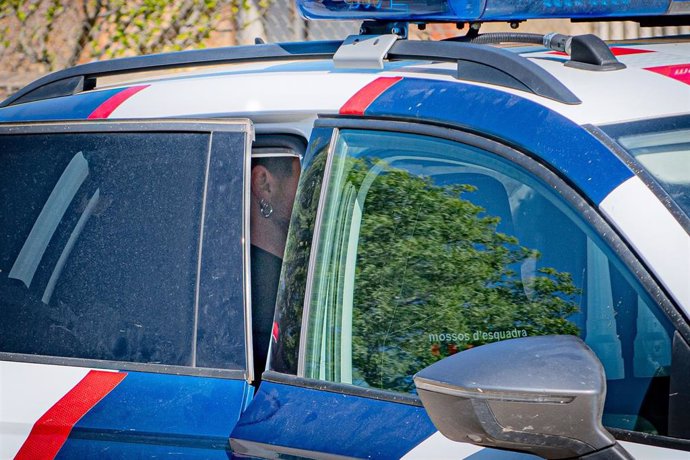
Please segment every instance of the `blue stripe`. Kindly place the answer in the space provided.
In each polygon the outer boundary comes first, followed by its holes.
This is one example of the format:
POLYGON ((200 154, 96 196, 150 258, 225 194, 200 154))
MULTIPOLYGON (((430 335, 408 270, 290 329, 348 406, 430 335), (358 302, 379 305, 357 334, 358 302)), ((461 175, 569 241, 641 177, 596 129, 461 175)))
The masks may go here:
MULTIPOLYGON (((67 458, 75 458, 89 452, 95 452, 104 445, 114 442, 124 454, 129 448, 127 444, 134 446, 153 445, 163 446, 163 451, 172 452, 189 448, 199 448, 224 451, 229 448, 228 442, 229 436, 241 413, 246 396, 248 384, 244 381, 213 378, 132 372, 112 391, 82 418, 75 426, 59 454, 67 458)), ((153 452, 158 448, 146 447, 153 452)))
POLYGON ((447 124, 474 131, 535 155, 550 165, 578 188, 597 205, 615 188, 633 175, 632 171, 605 146, 582 127, 561 115, 539 104, 515 95, 493 89, 461 83, 405 78, 380 95, 367 109, 365 115, 369 116, 402 118, 447 124))
POLYGON ((261 386, 252 404, 243 415, 232 434, 233 439, 293 448, 319 454, 333 454, 361 458, 400 458, 436 431, 423 407, 377 400, 363 397, 287 385, 264 381, 261 386))
POLYGON ((76 95, 48 99, 11 106, 0 109, 0 122, 42 121, 53 120, 80 120, 87 119, 90 114, 105 101, 126 88, 118 88, 107 90, 86 92, 76 95))

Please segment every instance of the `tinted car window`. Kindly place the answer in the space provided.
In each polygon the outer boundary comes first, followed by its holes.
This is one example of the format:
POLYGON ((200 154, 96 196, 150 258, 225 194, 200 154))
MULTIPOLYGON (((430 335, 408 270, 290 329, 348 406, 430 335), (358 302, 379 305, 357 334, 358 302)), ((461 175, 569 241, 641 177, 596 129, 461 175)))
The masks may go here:
POLYGON ((664 434, 667 428, 669 375, 673 329, 666 317, 597 235, 550 187, 493 154, 450 141, 397 133, 342 131, 334 149, 315 262, 313 286, 308 300, 309 318, 304 369, 305 377, 401 392, 414 392, 412 375, 426 366, 449 355, 490 342, 534 335, 567 334, 580 335, 603 362, 608 382, 605 423, 610 426, 664 434))
MULTIPOLYGON (((0 351, 5 352, 172 365, 195 365, 196 332, 195 296, 197 289, 203 204, 210 135, 202 133, 129 133, 3 136, 0 140, 0 225, 3 231, 0 253, 0 351)), ((242 343, 242 321, 240 316, 238 340, 242 343)))

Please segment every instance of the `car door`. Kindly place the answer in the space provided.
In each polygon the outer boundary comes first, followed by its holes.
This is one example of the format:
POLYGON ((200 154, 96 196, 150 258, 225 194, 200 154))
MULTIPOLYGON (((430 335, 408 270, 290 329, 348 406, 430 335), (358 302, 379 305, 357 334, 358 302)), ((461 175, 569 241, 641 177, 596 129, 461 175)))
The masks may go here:
POLYGON ((658 283, 595 208, 575 187, 531 156, 486 137, 423 124, 388 121, 324 118, 318 122, 304 163, 287 243, 271 346, 271 365, 255 398, 231 434, 234 453, 245 457, 371 458, 521 458, 527 454, 493 451, 447 440, 437 432, 416 395, 412 375, 433 362, 481 344, 534 335, 577 334, 594 350, 606 370, 608 390, 603 422, 633 455, 680 459, 687 455, 688 423, 679 413, 688 394, 688 325, 658 283))
POLYGON ((148 457, 169 456, 227 458, 228 436, 253 393, 250 336, 247 332, 248 301, 246 296, 248 249, 244 243, 248 227, 246 185, 253 128, 248 120, 203 122, 191 120, 154 120, 144 121, 26 123, 0 125, 0 226, 3 230, 0 248, 0 458, 148 457))

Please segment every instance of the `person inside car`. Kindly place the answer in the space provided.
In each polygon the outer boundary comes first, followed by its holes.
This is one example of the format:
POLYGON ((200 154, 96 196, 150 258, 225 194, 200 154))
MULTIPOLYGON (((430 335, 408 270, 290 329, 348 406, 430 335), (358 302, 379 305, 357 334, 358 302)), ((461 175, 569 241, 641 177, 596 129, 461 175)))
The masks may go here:
POLYGON ((250 236, 251 242, 252 318, 255 382, 259 384, 261 375, 265 368, 270 340, 278 284, 289 223, 300 171, 299 157, 295 156, 277 155, 254 155, 252 162, 251 175, 250 236))

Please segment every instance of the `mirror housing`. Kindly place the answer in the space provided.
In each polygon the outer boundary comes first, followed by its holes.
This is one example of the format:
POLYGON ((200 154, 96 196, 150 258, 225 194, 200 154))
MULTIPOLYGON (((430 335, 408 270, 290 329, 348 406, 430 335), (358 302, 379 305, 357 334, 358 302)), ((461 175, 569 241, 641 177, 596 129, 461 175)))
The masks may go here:
POLYGON ((579 457, 613 447, 620 454, 626 453, 601 423, 606 392, 606 383, 604 369, 597 357, 580 338, 573 336, 537 336, 497 342, 470 349, 444 359, 422 370, 413 377, 423 404, 434 424, 443 435, 452 440, 488 447, 525 452, 552 459, 579 457))

